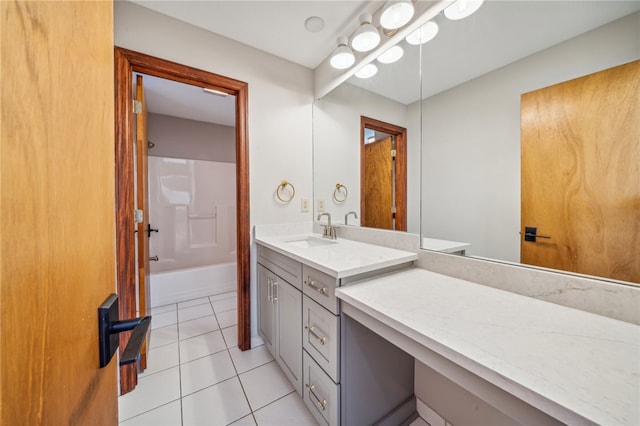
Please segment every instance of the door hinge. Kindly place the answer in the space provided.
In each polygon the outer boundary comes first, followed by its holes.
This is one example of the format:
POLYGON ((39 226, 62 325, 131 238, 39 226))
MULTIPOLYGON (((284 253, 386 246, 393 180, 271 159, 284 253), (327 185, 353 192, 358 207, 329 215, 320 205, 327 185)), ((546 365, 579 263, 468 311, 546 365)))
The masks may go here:
POLYGON ((142 223, 143 221, 143 211, 139 209, 135 209, 134 212, 134 220, 136 224, 142 223))
POLYGON ((391 152, 392 159, 395 159, 396 157, 396 150, 394 149, 392 149, 391 152))
POLYGON ((133 100, 133 110, 134 114, 138 114, 142 113, 142 104, 141 102, 137 100, 133 100))
POLYGON ((395 206, 393 206, 392 209, 392 213, 395 214, 397 213, 397 210, 395 206))

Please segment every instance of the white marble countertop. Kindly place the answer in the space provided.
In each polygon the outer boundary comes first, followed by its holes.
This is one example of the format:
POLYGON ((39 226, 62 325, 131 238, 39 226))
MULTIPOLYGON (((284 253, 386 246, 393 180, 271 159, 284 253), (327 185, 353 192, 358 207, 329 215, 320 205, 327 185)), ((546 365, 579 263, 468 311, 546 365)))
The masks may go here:
POLYGON ((358 310, 377 319, 393 329, 546 413, 566 423, 583 424, 587 421, 605 425, 640 425, 640 326, 449 277, 420 269, 412 269, 337 289, 336 296, 358 310))
POLYGON ((378 269, 410 262, 417 259, 416 253, 340 238, 330 241, 325 245, 321 245, 309 247, 302 247, 289 243, 310 237, 314 239, 321 239, 321 235, 309 233, 304 234, 269 236, 256 236, 256 242, 308 265, 337 278, 345 278, 378 269))
POLYGON ((448 253, 453 253, 468 249, 472 245, 469 243, 451 241, 431 238, 423 237, 422 240, 422 248, 424 249, 438 251, 448 253))

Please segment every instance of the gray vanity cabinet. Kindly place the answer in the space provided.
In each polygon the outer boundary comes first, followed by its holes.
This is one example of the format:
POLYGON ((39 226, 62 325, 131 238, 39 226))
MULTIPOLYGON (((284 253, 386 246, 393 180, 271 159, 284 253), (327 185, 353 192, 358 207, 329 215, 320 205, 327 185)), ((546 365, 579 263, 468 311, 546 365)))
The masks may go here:
POLYGON ((318 423, 326 426, 373 424, 384 418, 387 424, 400 424, 416 410, 413 398, 413 359, 380 338, 374 339, 341 312, 340 302, 335 295, 336 288, 370 277, 410 267, 411 262, 376 269, 342 278, 337 278, 280 253, 258 244, 258 263, 257 268, 259 333, 285 374, 294 385, 318 423), (381 387, 379 383, 392 383, 391 387, 381 387))
POLYGON ((270 271, 258 263, 257 271, 258 281, 258 311, 259 319, 258 324, 259 332, 266 346, 272 354, 275 354, 275 305, 273 302, 273 284, 270 271))
POLYGON ((297 392, 302 396, 302 331, 300 326, 302 322, 302 294, 299 288, 299 280, 296 287, 271 269, 277 270, 284 275, 296 277, 296 265, 290 262, 278 263, 278 253, 276 253, 263 248, 259 251, 267 257, 259 256, 257 268, 258 283, 258 300, 259 332, 263 339, 265 344, 276 360, 285 374, 295 387, 297 392))

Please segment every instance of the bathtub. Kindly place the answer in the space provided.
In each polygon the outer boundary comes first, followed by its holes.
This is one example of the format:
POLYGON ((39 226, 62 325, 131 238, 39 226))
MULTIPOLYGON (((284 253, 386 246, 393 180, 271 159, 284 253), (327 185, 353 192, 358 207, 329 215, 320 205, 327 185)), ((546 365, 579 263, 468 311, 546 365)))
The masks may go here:
POLYGON ((150 306, 155 307, 236 290, 237 286, 237 275, 236 262, 225 263, 156 273, 150 274, 150 306))

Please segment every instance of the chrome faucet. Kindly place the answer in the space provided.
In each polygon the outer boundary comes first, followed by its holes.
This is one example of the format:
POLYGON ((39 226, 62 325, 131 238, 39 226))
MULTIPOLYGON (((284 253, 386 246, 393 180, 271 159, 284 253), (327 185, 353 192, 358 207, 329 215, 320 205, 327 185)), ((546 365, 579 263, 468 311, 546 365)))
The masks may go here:
POLYGON ((324 226, 324 229, 322 237, 324 238, 333 239, 337 239, 336 231, 334 227, 332 227, 331 222, 331 218, 330 213, 326 212, 318 215, 317 220, 319 221, 321 217, 326 215, 327 217, 327 225, 324 226))
POLYGON ((351 211, 346 214, 345 215, 345 225, 348 225, 348 217, 349 215, 353 215, 356 220, 358 217, 357 213, 355 211, 351 211))

